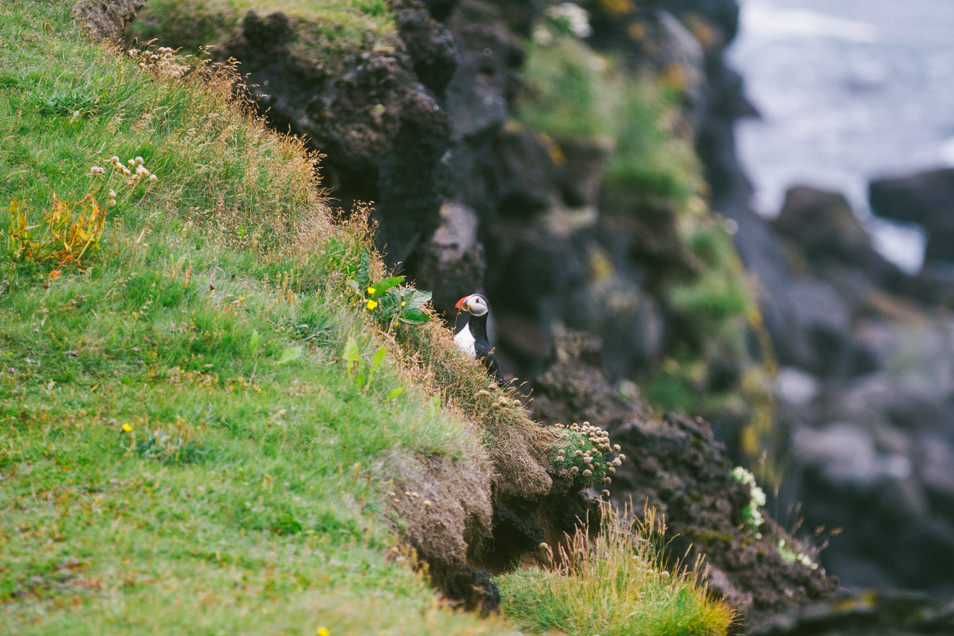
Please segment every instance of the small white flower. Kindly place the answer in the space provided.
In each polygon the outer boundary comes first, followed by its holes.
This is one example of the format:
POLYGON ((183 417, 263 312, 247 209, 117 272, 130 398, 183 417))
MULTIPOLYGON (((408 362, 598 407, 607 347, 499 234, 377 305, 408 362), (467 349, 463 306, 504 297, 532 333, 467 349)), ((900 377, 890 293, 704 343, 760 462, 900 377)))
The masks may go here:
POLYGON ((547 13, 552 19, 565 22, 570 31, 578 38, 585 38, 592 34, 592 29, 589 22, 589 16, 586 10, 574 3, 570 2, 565 2, 547 10, 547 13))

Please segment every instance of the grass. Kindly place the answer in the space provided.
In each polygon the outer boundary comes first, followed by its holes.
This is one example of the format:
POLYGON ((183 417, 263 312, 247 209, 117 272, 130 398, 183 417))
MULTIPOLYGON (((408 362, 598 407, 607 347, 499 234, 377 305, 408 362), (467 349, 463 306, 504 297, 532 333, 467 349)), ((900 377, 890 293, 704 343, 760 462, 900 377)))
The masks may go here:
POLYGON ((665 532, 664 525, 649 512, 642 522, 624 523, 608 506, 604 506, 601 534, 590 539, 585 531, 578 531, 558 553, 548 568, 524 568, 500 578, 503 613, 524 631, 544 634, 556 630, 571 634, 597 634, 609 636, 645 636, 659 634, 670 636, 704 636, 725 634, 733 619, 733 612, 724 604, 713 600, 698 583, 699 564, 689 572, 677 566, 668 570, 660 541, 665 532))
POLYGON ((498 624, 440 609, 430 588, 392 548, 396 545, 386 493, 403 457, 432 457, 477 472, 485 452, 470 423, 432 401, 426 385, 411 386, 396 362, 394 345, 369 387, 357 385, 339 357, 346 338, 354 337, 366 355, 378 348, 370 321, 344 283, 359 264, 366 237, 356 230, 331 230, 314 178, 314 163, 297 140, 280 137, 235 108, 222 108, 230 91, 229 74, 195 73, 194 79, 180 80, 84 41, 70 24, 70 4, 21 1, 0 8, 0 135, 0 201, 17 202, 31 224, 40 224, 54 197, 74 203, 91 194, 108 213, 98 255, 87 263, 15 261, 0 250, 0 505, 6 511, 0 521, 0 632, 35 635, 65 629, 78 633, 313 633, 322 624, 340 633, 491 633, 498 624), (142 156, 157 181, 129 185, 108 159, 142 156), (104 175, 88 176, 91 166, 106 167, 104 175), (109 189, 116 190, 116 205, 108 207, 109 189))
POLYGON ((680 93, 664 82, 626 73, 619 62, 594 51, 550 18, 537 26, 528 47, 527 58, 523 71, 524 85, 515 107, 515 115, 520 122, 559 141, 569 138, 613 142, 604 177, 605 196, 612 198, 612 206, 625 207, 647 197, 655 196, 673 199, 683 209, 701 186, 700 168, 688 140, 679 137, 671 128, 681 99, 680 93))
POLYGON ((95 203, 107 218, 83 258, 70 257, 84 236, 50 237, 45 252, 11 251, 8 224, 0 223, 0 592, 0 632, 22 634, 284 633, 487 634, 511 631, 502 620, 452 612, 438 599, 397 535, 414 533, 414 519, 441 513, 440 490, 452 507, 489 488, 490 472, 506 467, 517 485, 532 479, 520 469, 527 457, 526 438, 537 434, 519 404, 494 387, 483 372, 457 355, 446 329, 432 322, 422 327, 398 324, 388 335, 347 282, 384 274, 359 213, 351 225, 333 227, 316 178, 315 160, 298 140, 274 134, 240 105, 230 104, 235 73, 203 67, 185 76, 176 58, 163 54, 131 56, 90 44, 70 20, 70 2, 14 0, 0 8, 0 201, 39 238, 44 223, 95 203), (416 496, 392 506, 398 485, 435 493, 434 504, 416 496), (373 378, 348 374, 348 358, 375 365, 373 378), (427 482, 434 474, 452 474, 460 486, 427 482), (138 164, 157 178, 131 179, 138 164))
POLYGON ((524 85, 515 107, 515 116, 526 126, 556 138, 574 137, 588 139, 612 138, 614 132, 615 88, 607 72, 609 62, 592 51, 572 36, 546 30, 542 40, 539 36, 528 44, 527 57, 523 71, 524 85))
POLYGON ((375 47, 391 48, 396 45, 393 16, 386 0, 324 0, 320 2, 303 0, 150 0, 129 28, 130 36, 142 42, 157 38, 165 45, 195 53, 201 46, 218 44, 231 34, 249 12, 255 10, 261 17, 279 11, 298 22, 293 48, 304 59, 326 62, 343 54, 375 47))

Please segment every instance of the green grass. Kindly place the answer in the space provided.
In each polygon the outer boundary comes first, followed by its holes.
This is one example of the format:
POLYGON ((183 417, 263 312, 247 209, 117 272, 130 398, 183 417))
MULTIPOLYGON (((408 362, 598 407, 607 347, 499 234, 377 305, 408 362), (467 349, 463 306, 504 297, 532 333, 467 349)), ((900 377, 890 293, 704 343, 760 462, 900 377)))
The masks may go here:
POLYGON ((604 183, 607 198, 632 199, 632 195, 665 197, 675 201, 680 208, 685 208, 690 200, 701 188, 701 169, 689 141, 679 138, 669 128, 673 113, 678 107, 680 96, 673 89, 644 78, 630 78, 622 82, 618 113, 617 144, 607 164, 604 183))
POLYGON ((556 138, 575 137, 587 139, 613 138, 616 104, 619 93, 607 71, 610 61, 596 54, 572 36, 546 31, 549 35, 528 44, 527 57, 523 71, 524 86, 515 105, 515 115, 519 121, 531 128, 556 138))
POLYGON ((559 142, 568 138, 612 141, 612 150, 607 161, 603 186, 611 206, 624 208, 648 197, 665 197, 674 200, 683 209, 701 186, 701 171, 689 141, 676 135, 671 127, 681 99, 679 92, 659 81, 627 72, 618 61, 597 53, 564 29, 554 25, 551 20, 537 26, 534 38, 528 45, 527 59, 523 71, 524 85, 515 106, 515 116, 524 125, 553 137, 559 142))
POLYGON ((446 493, 453 506, 475 494, 452 490, 489 482, 491 461, 497 470, 528 455, 517 439, 534 431, 522 408, 491 385, 485 373, 456 354, 446 328, 432 322, 420 329, 402 324, 386 335, 347 281, 383 273, 361 220, 335 228, 315 179, 315 163, 300 141, 276 135, 230 99, 234 73, 203 68, 178 78, 174 59, 152 66, 87 42, 70 19, 70 2, 15 0, 0 6, 0 210, 15 202, 38 227, 56 196, 73 205, 89 196, 109 213, 98 249, 81 260, 11 260, 6 222, 0 223, 0 520, 0 632, 22 634, 77 633, 314 634, 323 626, 333 634, 476 634, 509 632, 501 620, 451 612, 441 604, 396 537, 413 522, 398 516, 389 491, 398 483, 446 493), (387 354, 371 381, 360 384, 348 373, 342 350, 352 338, 366 361, 383 346, 387 354), (113 155, 124 161, 138 156, 157 179, 132 183, 110 162, 113 155), (457 474, 446 483, 412 483, 424 466, 457 474))
POLYGON ((292 48, 304 58, 327 62, 340 55, 370 48, 393 48, 396 44, 393 16, 386 0, 240 0, 149 0, 129 29, 130 35, 142 42, 157 38, 161 44, 196 53, 200 46, 218 44, 238 27, 248 12, 253 10, 260 16, 281 12, 293 18, 298 24, 292 48))
POLYGON ((645 636, 663 634, 670 636, 718 636, 726 633, 733 619, 733 612, 725 605, 712 599, 699 585, 697 574, 676 568, 667 571, 660 542, 665 530, 650 512, 643 521, 627 526, 606 506, 600 536, 588 539, 584 532, 578 531, 566 547, 558 552, 549 568, 522 568, 499 579, 504 614, 526 632, 544 634, 556 630, 569 634, 597 634, 609 636, 645 636))
POLYGON ((51 263, 12 263, 0 247, 0 504, 0 631, 7 633, 313 633, 322 624, 339 633, 485 633, 500 629, 497 623, 438 609, 432 591, 402 558, 388 558, 395 541, 386 493, 403 457, 425 456, 475 471, 485 452, 468 422, 434 405, 426 384, 411 386, 396 359, 396 345, 366 391, 347 375, 339 354, 346 338, 354 335, 367 355, 377 347, 370 322, 343 283, 358 268, 367 237, 349 229, 331 230, 313 178, 313 163, 299 142, 278 137, 237 109, 222 108, 230 88, 227 74, 182 81, 137 68, 134 61, 85 42, 69 21, 70 4, 21 1, 0 8, 0 135, 0 202, 19 201, 35 224, 56 195, 75 202, 90 194, 106 207, 110 187, 118 191, 97 256, 83 267, 51 263), (142 157, 158 181, 130 186, 109 164, 109 157, 142 157), (94 164, 108 169, 101 177, 85 176, 94 164), (406 390, 389 400, 397 385, 406 390))

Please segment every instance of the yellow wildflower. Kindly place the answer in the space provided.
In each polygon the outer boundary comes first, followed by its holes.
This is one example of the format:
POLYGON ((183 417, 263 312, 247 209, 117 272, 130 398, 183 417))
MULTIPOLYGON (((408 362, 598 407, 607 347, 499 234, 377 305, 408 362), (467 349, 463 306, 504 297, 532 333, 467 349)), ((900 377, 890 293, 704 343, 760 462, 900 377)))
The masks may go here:
POLYGON ((376 308, 379 304, 374 300, 369 300, 367 303, 367 308, 368 310, 372 310, 376 308))
POLYGON ((330 636, 330 632, 327 628, 323 626, 319 626, 316 632, 317 636, 330 636))
POLYGON ((131 425, 127 423, 123 423, 121 428, 123 432, 131 432, 133 429, 131 425))
POLYGON ((376 289, 372 286, 367 288, 367 292, 369 295, 373 295, 376 293, 376 289))

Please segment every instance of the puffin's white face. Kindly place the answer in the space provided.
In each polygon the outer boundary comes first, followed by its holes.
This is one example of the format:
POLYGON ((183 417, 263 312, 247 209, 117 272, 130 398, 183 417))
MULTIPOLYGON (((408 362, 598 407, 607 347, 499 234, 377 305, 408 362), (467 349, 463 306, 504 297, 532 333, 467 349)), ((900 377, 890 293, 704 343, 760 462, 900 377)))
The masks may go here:
POLYGON ((473 294, 462 298, 455 304, 456 308, 466 311, 476 317, 486 315, 489 311, 488 303, 485 297, 480 294, 473 294))

